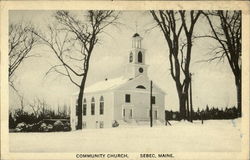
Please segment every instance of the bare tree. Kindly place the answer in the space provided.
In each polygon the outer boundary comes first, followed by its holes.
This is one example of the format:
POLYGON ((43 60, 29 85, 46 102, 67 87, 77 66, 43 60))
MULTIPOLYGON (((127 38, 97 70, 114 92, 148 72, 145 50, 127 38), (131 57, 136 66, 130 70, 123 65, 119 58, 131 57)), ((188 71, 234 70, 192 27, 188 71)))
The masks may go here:
POLYGON ((57 114, 62 117, 66 118, 70 115, 68 111, 68 108, 66 104, 62 104, 64 105, 58 105, 57 108, 57 114))
POLYGON ((208 37, 213 39, 218 42, 218 47, 217 47, 212 51, 215 53, 213 57, 207 61, 219 60, 220 61, 224 59, 225 56, 230 66, 233 73, 235 79, 235 83, 237 91, 237 106, 239 110, 241 116, 241 56, 242 52, 241 39, 242 14, 241 11, 226 11, 218 10, 220 11, 207 12, 203 12, 208 22, 212 32, 212 34, 204 37, 208 37))
POLYGON ((41 35, 37 34, 43 41, 53 52, 59 61, 59 64, 53 65, 47 73, 54 71, 69 78, 72 83, 79 88, 79 90, 76 109, 77 109, 77 113, 78 119, 77 129, 82 129, 82 103, 85 85, 86 80, 88 72, 90 58, 94 48, 99 41, 100 35, 104 32, 105 28, 111 25, 116 25, 119 13, 114 11, 95 11, 89 10, 80 14, 87 14, 80 18, 74 15, 68 11, 58 11, 55 13, 56 25, 48 27, 50 34, 48 37, 41 35))
POLYGON ((34 31, 34 27, 32 25, 23 23, 18 23, 14 24, 12 22, 9 26, 9 53, 8 51, 9 59, 9 82, 12 87, 16 90, 14 87, 13 82, 14 81, 13 76, 16 70, 24 60, 30 57, 34 56, 35 55, 31 55, 30 52, 32 49, 37 43, 37 36, 36 38, 32 31, 34 31))
POLYGON ((30 106, 32 110, 34 115, 35 115, 36 118, 38 118, 38 117, 43 110, 44 112, 45 107, 44 102, 39 99, 40 98, 35 98, 32 103, 29 104, 29 106, 30 106))
POLYGON ((17 95, 20 101, 21 109, 23 112, 24 104, 24 98, 20 91, 15 87, 14 82, 16 78, 15 74, 17 70, 26 59, 32 57, 36 56, 38 55, 31 54, 31 50, 35 47, 34 46, 38 44, 38 38, 30 31, 34 31, 36 29, 31 25, 33 24, 22 22, 18 22, 16 23, 10 23, 9 26, 9 44, 8 42, 9 48, 8 54, 9 58, 9 69, 8 67, 9 74, 8 72, 9 80, 9 84, 10 86, 17 95))
POLYGON ((175 82, 179 100, 179 106, 181 119, 185 119, 189 114, 189 105, 188 96, 190 81, 191 81, 190 76, 190 71, 189 69, 191 60, 192 48, 193 40, 192 42, 194 28, 197 21, 202 11, 176 11, 160 10, 158 11, 150 11, 151 14, 156 22, 160 28, 168 44, 169 50, 170 72, 172 77, 175 82))
POLYGON ((44 118, 50 116, 52 116, 52 112, 53 112, 51 108, 44 99, 41 99, 37 97, 36 98, 35 97, 31 103, 28 103, 28 106, 31 108, 33 113, 36 118, 44 118))

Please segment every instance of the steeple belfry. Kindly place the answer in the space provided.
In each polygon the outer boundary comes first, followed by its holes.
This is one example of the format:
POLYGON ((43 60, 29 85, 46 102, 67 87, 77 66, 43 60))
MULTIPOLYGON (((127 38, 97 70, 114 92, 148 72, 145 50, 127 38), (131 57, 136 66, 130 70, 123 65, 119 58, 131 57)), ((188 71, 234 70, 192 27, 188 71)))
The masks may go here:
POLYGON ((132 38, 132 48, 139 48, 143 47, 141 46, 141 42, 143 38, 141 37, 140 36, 138 33, 135 33, 132 38))
POLYGON ((127 67, 126 74, 128 78, 134 78, 140 75, 148 76, 147 75, 147 65, 145 65, 145 51, 142 47, 142 40, 143 38, 137 33, 135 33, 132 37, 132 48, 129 54, 129 62, 127 67))

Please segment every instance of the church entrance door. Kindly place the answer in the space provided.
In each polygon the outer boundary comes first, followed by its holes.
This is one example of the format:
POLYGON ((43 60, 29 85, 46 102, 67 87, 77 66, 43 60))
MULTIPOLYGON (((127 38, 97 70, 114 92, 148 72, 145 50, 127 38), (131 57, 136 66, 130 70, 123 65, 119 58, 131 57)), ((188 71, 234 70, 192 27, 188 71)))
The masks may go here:
POLYGON ((156 109, 155 111, 154 109, 153 115, 153 119, 156 120, 158 115, 156 114, 158 114, 156 109))
POLYGON ((97 120, 96 123, 95 128, 99 128, 99 124, 97 120))

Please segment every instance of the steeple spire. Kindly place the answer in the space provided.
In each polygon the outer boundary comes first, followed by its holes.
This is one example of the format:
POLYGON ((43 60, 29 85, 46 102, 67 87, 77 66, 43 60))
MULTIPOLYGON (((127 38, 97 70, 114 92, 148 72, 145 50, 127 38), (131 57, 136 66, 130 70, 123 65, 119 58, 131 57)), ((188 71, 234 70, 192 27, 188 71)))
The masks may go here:
POLYGON ((135 20, 135 33, 132 37, 132 48, 141 48, 141 44, 142 38, 138 33, 138 23, 137 22, 139 21, 135 20))
POLYGON ((137 31, 138 23, 137 25, 137 20, 135 21, 136 33, 139 32, 137 31))

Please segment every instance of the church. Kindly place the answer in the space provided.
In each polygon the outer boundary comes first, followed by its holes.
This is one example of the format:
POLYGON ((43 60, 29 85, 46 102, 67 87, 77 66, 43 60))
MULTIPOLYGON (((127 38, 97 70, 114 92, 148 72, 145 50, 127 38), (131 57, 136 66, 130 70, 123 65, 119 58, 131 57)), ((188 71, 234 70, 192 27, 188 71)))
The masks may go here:
MULTIPOLYGON (((106 78, 105 80, 98 82, 86 88, 85 88, 83 100, 82 119, 82 128, 111 128, 114 123, 122 124, 139 124, 145 122, 149 124, 150 120, 150 81, 148 77, 147 72, 149 66, 145 62, 145 55, 146 57, 145 49, 142 48, 142 42, 143 38, 136 32, 132 37, 132 47, 128 55, 128 63, 121 77, 110 79, 106 78)), ((153 120, 154 123, 160 123, 164 124, 165 120, 165 92, 157 86, 154 81, 152 88, 152 96, 153 120)), ((75 130, 77 125, 76 104, 77 95, 74 95, 71 104, 71 124, 72 130, 75 130)))

